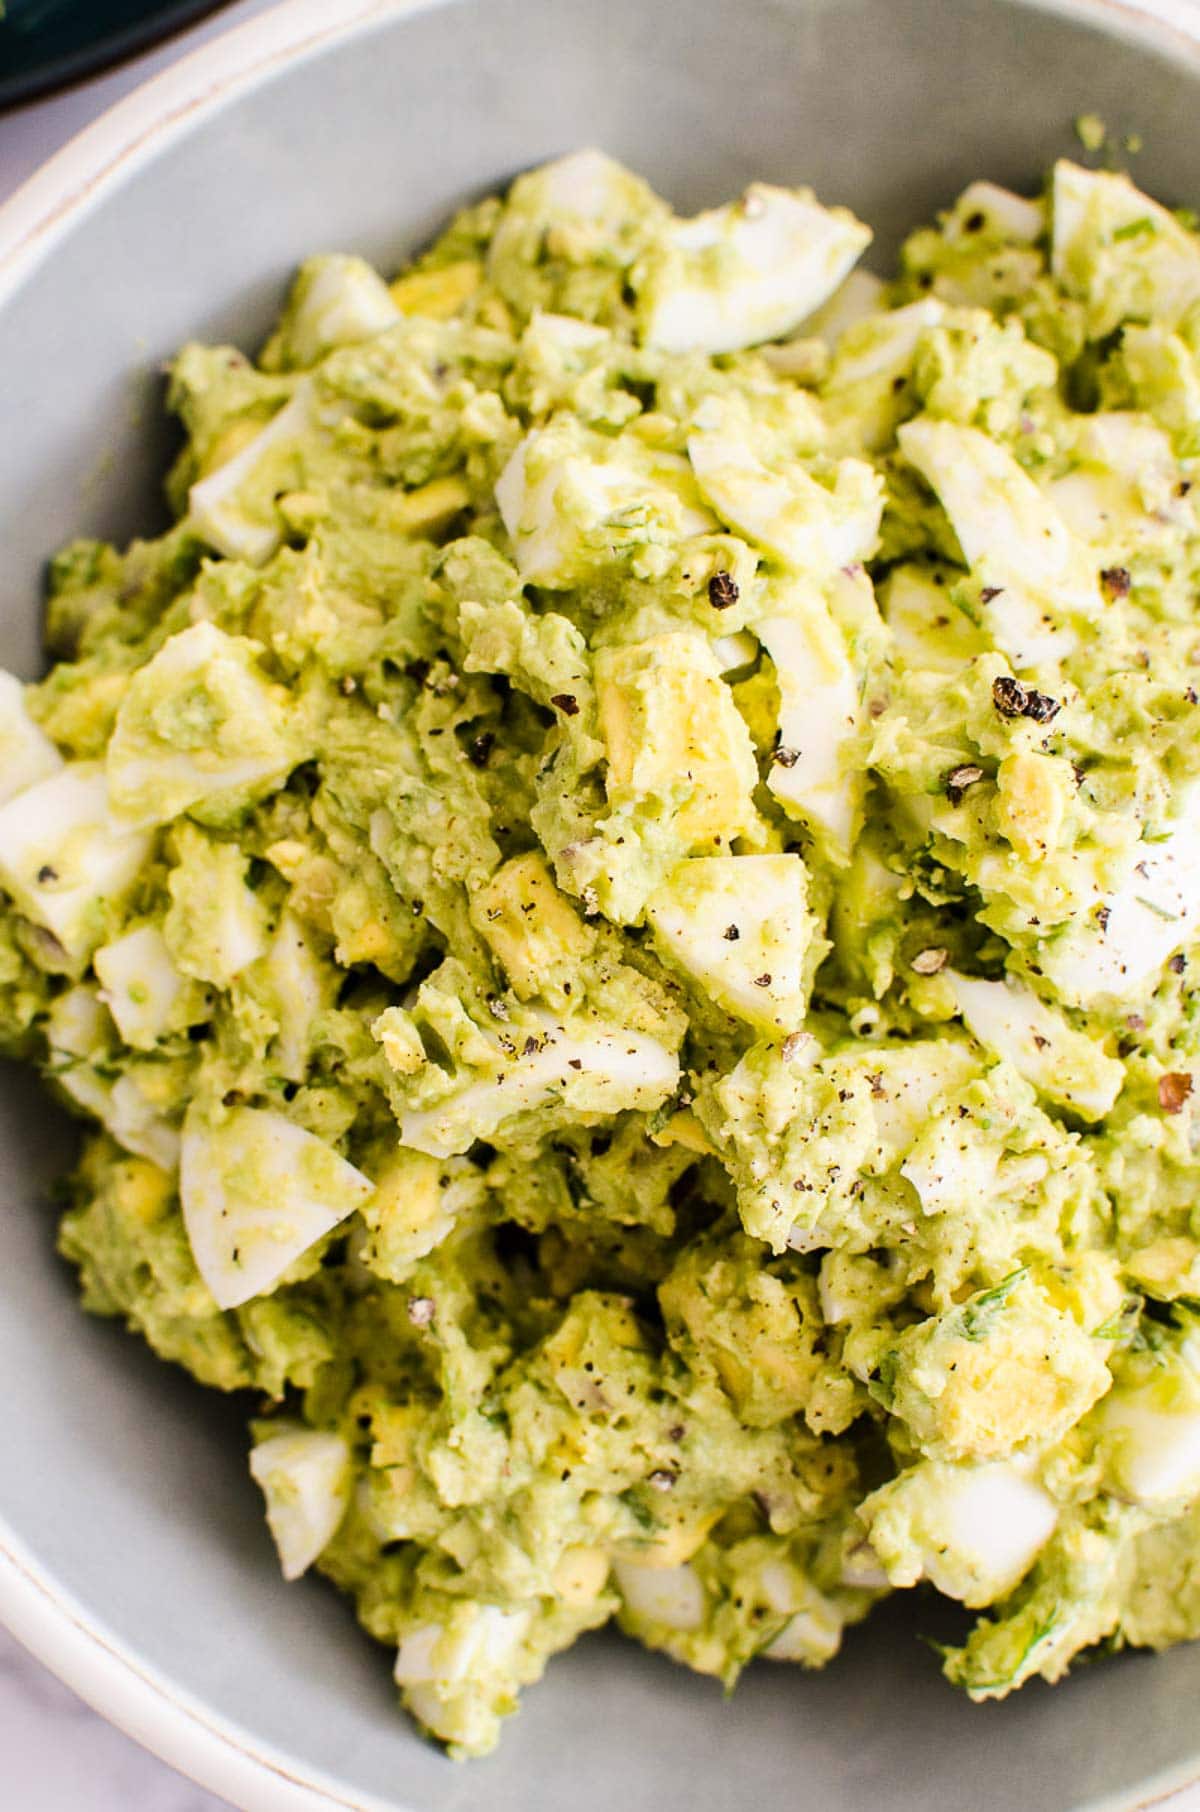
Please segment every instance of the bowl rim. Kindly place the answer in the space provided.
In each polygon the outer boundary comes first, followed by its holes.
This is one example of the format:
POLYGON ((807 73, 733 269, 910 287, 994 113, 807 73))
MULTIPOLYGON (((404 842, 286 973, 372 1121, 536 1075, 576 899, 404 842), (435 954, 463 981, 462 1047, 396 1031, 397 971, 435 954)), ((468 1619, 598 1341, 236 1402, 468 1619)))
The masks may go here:
MULTIPOLYGON (((227 28, 136 87, 75 135, 0 205, 0 306, 28 278, 76 223, 126 178, 200 121, 278 72, 387 21, 455 0, 340 0, 331 20, 328 0, 278 0, 263 12, 227 28)), ((405 1812, 399 1802, 352 1794, 318 1770, 305 1767, 184 1691, 133 1652, 54 1579, 0 1515, 0 1622, 31 1654, 108 1721, 193 1782, 247 1812, 405 1812)), ((1013 0, 1017 5, 1098 25, 1109 34, 1200 69, 1200 4, 1195 0, 1013 0)), ((1146 1812, 1200 1781, 1200 1745, 1193 1757, 1144 1780, 1133 1795, 1104 1796, 1079 1812, 1146 1812)))

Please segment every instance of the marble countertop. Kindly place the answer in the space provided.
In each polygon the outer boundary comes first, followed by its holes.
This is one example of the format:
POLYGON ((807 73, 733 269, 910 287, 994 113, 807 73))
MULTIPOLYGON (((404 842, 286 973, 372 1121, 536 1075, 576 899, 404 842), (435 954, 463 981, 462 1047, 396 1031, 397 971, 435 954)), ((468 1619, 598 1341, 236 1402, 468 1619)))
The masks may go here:
POLYGON ((222 1812, 225 1804, 157 1761, 97 1715, 36 1662, 0 1628, 0 1754, 3 1758, 3 1804, 16 1812, 222 1812))
MULTIPOLYGON (((0 1627, 0 1804, 14 1812, 222 1812, 227 1804, 176 1774, 103 1720, 45 1670, 0 1627)), ((0 116, 0 201, 83 125, 144 78, 217 31, 265 9, 271 0, 235 0, 191 29, 98 78, 0 116)), ((1200 1812, 1200 1786, 1158 1802, 1174 1812, 1200 1812)), ((1148 9, 1167 17, 1194 9, 1198 0, 1144 0, 1148 9)))

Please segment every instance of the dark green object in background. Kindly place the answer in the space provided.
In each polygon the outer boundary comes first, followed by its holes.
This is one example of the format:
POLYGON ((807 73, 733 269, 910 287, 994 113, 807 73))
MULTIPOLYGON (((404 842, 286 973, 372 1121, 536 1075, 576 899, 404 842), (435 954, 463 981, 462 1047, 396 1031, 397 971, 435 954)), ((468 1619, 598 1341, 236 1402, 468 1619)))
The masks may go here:
POLYGON ((50 88, 72 81, 145 47, 218 5, 220 0, 4 0, 0 7, 0 107, 8 106, 50 88))

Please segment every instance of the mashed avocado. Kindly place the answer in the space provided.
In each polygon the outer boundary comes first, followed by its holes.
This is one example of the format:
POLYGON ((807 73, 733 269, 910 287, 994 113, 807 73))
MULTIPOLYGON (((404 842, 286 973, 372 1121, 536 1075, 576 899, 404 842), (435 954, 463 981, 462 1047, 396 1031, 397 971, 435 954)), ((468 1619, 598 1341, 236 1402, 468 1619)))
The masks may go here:
POLYGON ((288 1579, 315 1565, 354 1597, 417 1720, 458 1755, 483 1752, 551 1654, 603 1622, 730 1684, 754 1656, 821 1666, 880 1595, 924 1581, 981 1614, 945 1671, 977 1699, 1060 1674, 1090 1644, 1159 1646, 1200 1633, 1200 1170, 1195 1127, 1200 1001, 1190 965, 1200 932, 1200 239, 1123 177, 1062 163, 1037 201, 979 182, 907 244, 889 285, 854 268, 871 236, 849 213, 768 184, 688 221, 599 152, 556 161, 465 213, 391 285, 355 256, 312 259, 256 363, 229 347, 186 346, 169 383, 184 442, 167 484, 175 526, 124 551, 80 541, 52 563, 47 679, 0 679, 0 1029, 90 1124, 60 1236, 93 1312, 121 1317, 160 1353, 219 1389, 256 1393, 251 1464, 288 1579))

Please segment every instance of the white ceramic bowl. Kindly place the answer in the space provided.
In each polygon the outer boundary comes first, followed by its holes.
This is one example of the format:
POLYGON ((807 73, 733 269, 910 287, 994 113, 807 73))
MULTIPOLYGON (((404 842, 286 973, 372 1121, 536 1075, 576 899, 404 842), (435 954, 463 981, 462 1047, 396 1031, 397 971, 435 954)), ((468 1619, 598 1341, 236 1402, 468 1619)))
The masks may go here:
MULTIPOLYGON (((38 584, 44 556, 77 531, 123 536, 154 523, 166 448, 156 376, 161 360, 190 334, 255 341, 267 324, 291 265, 314 248, 361 249, 388 264, 429 236, 454 204, 567 147, 598 142, 645 172, 683 208, 728 195, 751 176, 812 183, 878 225, 884 258, 902 232, 978 174, 1025 186, 1071 141, 1071 120, 1085 109, 1146 137, 1138 174, 1166 198, 1195 202, 1200 191, 1200 41, 1113 0, 437 0, 429 5, 294 0, 180 63, 91 128, 0 212, 0 575, 0 662, 33 673, 38 667, 38 584)), ((358 1634, 347 1608, 318 1584, 282 1585, 247 1473, 239 1415, 164 1367, 118 1328, 85 1319, 52 1249, 53 1215, 39 1194, 68 1154, 71 1134, 26 1076, 8 1073, 0 1097, 0 1379, 0 1617, 57 1672, 135 1737, 248 1812, 374 1808, 378 1812, 724 1812, 742 1802, 830 1812, 1111 1808, 1142 1804, 1199 1772, 1200 1647, 1085 1666, 1059 1689, 1030 1688, 1005 1705, 974 1708, 950 1692, 914 1631, 928 1610, 886 1609, 825 1675, 762 1666, 727 1704, 716 1687, 611 1638, 594 1639, 555 1663, 492 1760, 458 1769, 419 1741, 395 1708, 387 1656, 358 1634)))

